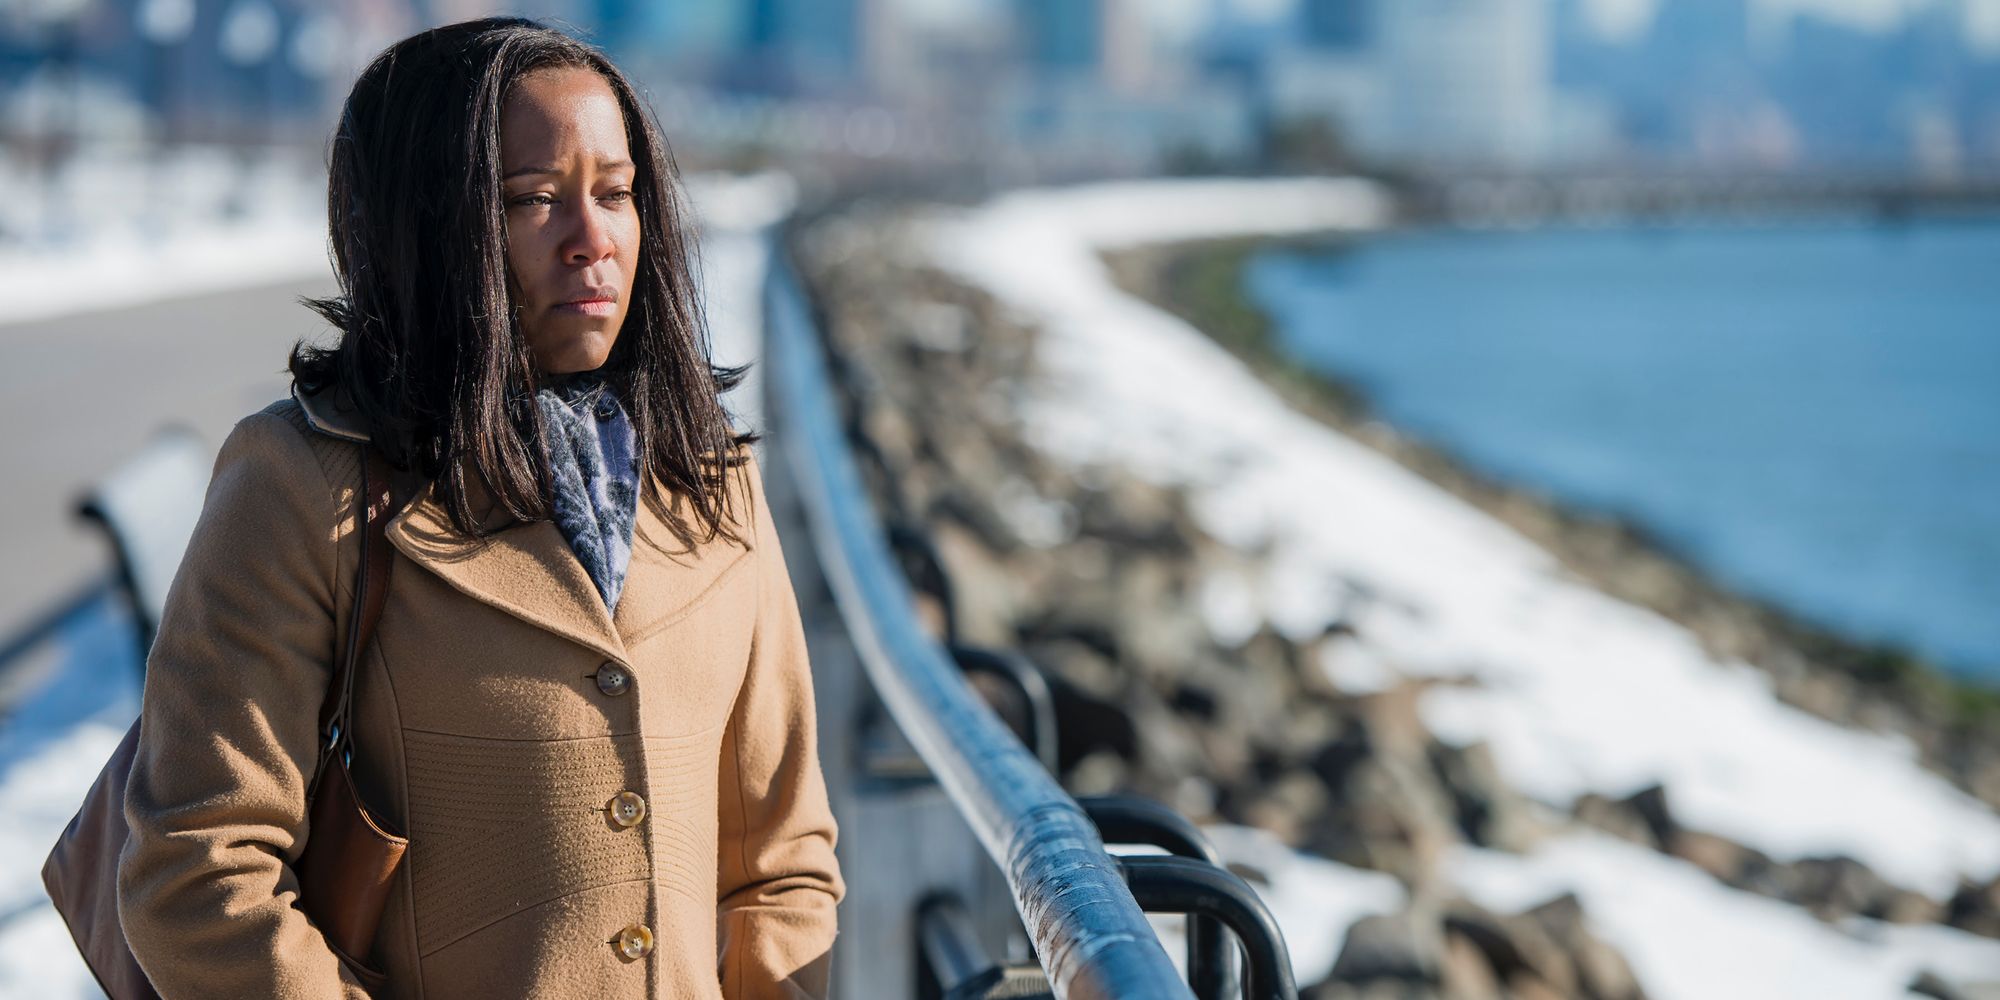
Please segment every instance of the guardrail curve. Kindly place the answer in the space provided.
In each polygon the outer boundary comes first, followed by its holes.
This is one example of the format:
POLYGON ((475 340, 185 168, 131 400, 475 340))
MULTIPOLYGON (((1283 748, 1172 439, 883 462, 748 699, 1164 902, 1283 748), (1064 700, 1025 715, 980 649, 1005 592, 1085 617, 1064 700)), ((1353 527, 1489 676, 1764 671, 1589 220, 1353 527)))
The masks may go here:
POLYGON ((766 395, 781 402, 768 412, 773 443, 800 496, 812 543, 870 682, 897 724, 950 797, 1006 880, 1054 994, 1067 1000, 1193 999, 1126 883, 1119 860, 1108 852, 1092 820, 970 686, 944 648, 918 625, 909 589, 855 466, 814 321, 778 226, 767 234, 769 267, 764 295, 766 395))

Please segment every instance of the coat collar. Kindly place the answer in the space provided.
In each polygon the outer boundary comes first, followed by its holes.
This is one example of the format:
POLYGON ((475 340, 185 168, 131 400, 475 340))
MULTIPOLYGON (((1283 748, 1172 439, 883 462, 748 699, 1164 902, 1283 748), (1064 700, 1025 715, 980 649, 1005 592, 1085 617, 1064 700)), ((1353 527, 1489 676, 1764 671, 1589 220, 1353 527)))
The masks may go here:
MULTIPOLYGON (((478 474, 468 474, 468 502, 481 528, 494 532, 481 540, 456 532, 434 481, 423 483, 386 525, 387 537, 404 555, 467 595, 520 619, 585 646, 610 659, 626 659, 628 648, 692 611, 723 577, 748 555, 748 549, 720 537, 692 547, 681 544, 644 501, 637 506, 631 561, 615 615, 608 610, 590 577, 553 521, 520 522, 496 505, 478 474)), ((346 441, 368 442, 368 429, 342 391, 305 395, 292 392, 314 430, 346 441)), ((670 502, 675 514, 685 512, 685 501, 676 495, 670 502)), ((748 496, 738 498, 737 511, 749 510, 748 496)), ((751 535, 739 516, 738 533, 751 535)))
POLYGON ((359 411, 354 407, 344 387, 337 386, 331 391, 323 390, 316 394, 302 394, 295 381, 291 389, 291 395, 301 408, 310 426, 321 433, 345 440, 364 443, 370 440, 369 429, 359 411))

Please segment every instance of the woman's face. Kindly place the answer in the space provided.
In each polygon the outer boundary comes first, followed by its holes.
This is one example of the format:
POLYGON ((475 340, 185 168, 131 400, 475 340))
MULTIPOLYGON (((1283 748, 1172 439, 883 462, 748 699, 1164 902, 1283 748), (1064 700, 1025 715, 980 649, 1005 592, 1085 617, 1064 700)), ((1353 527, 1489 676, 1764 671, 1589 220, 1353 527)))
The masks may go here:
POLYGON ((608 359, 629 309, 642 232, 632 190, 635 174, 620 106, 610 85, 592 69, 564 67, 535 70, 518 79, 501 111, 500 136, 508 266, 525 336, 537 367, 550 374, 596 369, 608 359))

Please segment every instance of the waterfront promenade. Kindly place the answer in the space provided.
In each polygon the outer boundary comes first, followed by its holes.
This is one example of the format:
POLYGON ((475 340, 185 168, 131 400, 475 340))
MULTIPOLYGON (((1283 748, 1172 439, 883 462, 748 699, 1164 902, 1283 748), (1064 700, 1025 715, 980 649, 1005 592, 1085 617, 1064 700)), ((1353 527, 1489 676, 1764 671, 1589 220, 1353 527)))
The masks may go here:
POLYGON ((0 635, 12 635, 59 600, 110 568, 110 549, 96 531, 73 515, 75 502, 85 489, 138 451, 157 427, 177 422, 196 430, 212 453, 236 420, 287 392, 288 378, 282 373, 289 344, 325 325, 296 301, 299 296, 328 294, 334 285, 328 276, 57 317, 0 323, 0 453, 9 504, 0 524, 0 546, 8 570, 0 575, 0 635))

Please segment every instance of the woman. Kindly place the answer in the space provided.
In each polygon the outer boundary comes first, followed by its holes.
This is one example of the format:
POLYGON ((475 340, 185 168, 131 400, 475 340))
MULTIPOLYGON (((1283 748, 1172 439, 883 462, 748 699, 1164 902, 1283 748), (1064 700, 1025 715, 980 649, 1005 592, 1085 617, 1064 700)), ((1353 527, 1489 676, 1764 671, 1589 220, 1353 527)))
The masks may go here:
POLYGON ((227 438, 151 652, 118 881, 121 922, 134 955, 163 997, 824 997, 842 882, 816 746, 812 690, 801 623, 747 434, 733 433, 718 398, 743 372, 709 366, 673 161, 629 83, 598 51, 525 19, 493 18, 429 30, 388 48, 354 84, 332 146, 329 213, 340 296, 310 302, 341 331, 336 347, 294 349, 292 396, 242 420, 227 438), (358 669, 352 766, 364 799, 411 840, 369 955, 338 955, 300 907, 295 865, 308 839, 306 786, 317 761, 317 713, 351 598, 361 539, 352 529, 360 442, 368 439, 400 470, 402 510, 386 523, 397 563, 374 640, 358 669))

